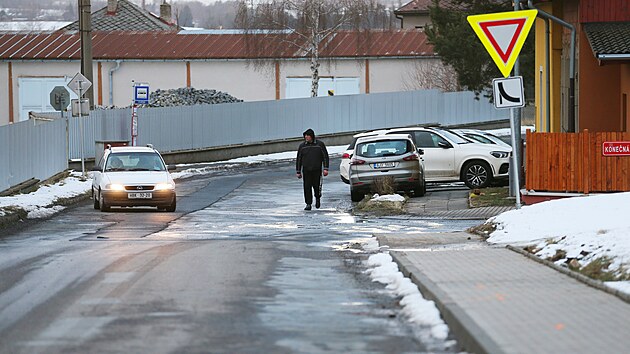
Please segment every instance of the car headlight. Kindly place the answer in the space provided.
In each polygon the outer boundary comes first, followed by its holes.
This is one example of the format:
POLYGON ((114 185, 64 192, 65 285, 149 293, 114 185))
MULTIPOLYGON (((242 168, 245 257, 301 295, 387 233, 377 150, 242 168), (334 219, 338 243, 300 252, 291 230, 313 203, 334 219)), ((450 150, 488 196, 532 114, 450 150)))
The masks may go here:
POLYGON ((168 183, 158 183, 154 188, 154 190, 171 190, 175 188, 176 187, 172 184, 168 183))
POLYGON ((108 184, 107 186, 106 184, 106 189, 110 190, 114 190, 119 191, 125 190, 124 186, 120 184, 108 184))
POLYGON ((498 151, 494 151, 490 153, 490 154, 496 158, 505 158, 509 157, 510 153, 508 152, 498 151))

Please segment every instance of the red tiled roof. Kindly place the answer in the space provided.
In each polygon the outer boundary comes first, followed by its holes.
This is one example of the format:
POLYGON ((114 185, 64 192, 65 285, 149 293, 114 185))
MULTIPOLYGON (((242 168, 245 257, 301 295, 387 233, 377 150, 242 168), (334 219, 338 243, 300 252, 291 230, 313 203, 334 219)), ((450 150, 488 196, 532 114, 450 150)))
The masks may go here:
MULTIPOLYGON (((97 60, 132 59, 158 60, 203 59, 305 58, 309 56, 296 45, 291 43, 300 39, 297 34, 182 34, 166 32, 93 32, 93 58, 97 60)), ((322 43, 320 50, 320 57, 435 56, 434 51, 423 32, 414 30, 396 30, 392 31, 371 31, 367 32, 347 31, 339 32, 322 43)), ((80 45, 79 34, 75 32, 54 32, 52 33, 16 33, 0 35, 0 60, 63 60, 80 58, 80 45)))

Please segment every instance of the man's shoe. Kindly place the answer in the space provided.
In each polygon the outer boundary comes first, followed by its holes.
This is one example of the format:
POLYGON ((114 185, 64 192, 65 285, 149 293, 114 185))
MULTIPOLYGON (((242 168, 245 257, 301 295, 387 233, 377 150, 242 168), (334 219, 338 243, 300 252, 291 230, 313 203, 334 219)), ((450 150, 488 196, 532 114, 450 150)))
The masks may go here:
POLYGON ((320 199, 319 198, 317 199, 316 200, 315 206, 318 210, 319 209, 321 205, 320 203, 320 199))
POLYGON ((311 205, 309 204, 308 203, 304 209, 304 210, 308 210, 307 211, 312 209, 311 205))

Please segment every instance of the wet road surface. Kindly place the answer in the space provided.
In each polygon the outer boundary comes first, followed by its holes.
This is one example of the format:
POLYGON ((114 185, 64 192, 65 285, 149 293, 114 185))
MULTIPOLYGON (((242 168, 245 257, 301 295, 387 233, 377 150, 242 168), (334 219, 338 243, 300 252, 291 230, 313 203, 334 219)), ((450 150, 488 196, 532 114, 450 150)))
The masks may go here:
POLYGON ((366 353, 453 352, 453 340, 421 342, 423 329, 409 322, 401 315, 398 300, 383 285, 373 282, 364 274, 366 253, 337 250, 352 242, 368 240, 374 232, 419 233, 461 230, 473 225, 474 221, 417 220, 406 216, 362 219, 351 215, 349 190, 334 171, 325 179, 321 210, 303 211, 302 182, 296 179, 290 162, 212 175, 178 182, 178 211, 174 213, 124 209, 103 214, 86 203, 0 240, 0 352, 211 352, 215 353, 252 352, 297 353, 329 352, 366 353))

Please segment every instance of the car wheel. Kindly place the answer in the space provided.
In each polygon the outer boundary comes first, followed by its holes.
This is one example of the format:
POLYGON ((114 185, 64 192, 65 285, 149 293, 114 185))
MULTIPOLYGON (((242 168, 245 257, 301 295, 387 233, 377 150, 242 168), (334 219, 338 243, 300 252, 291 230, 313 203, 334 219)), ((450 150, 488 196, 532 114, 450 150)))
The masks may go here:
POLYGON ((100 205, 99 200, 94 192, 94 190, 92 187, 92 192, 93 206, 96 210, 100 209, 100 205))
POLYGON ((489 165, 482 161, 471 161, 466 164, 463 171, 463 178, 464 182, 469 189, 483 188, 487 187, 490 183, 492 178, 489 165))
POLYGON ((417 197, 421 197, 425 195, 426 193, 426 182, 424 178, 422 178, 418 185, 419 186, 414 189, 414 195, 417 197))
POLYGON ((175 212, 176 208, 176 198, 174 198, 173 201, 166 209, 167 212, 175 212))
POLYGON ((101 212, 106 212, 110 211, 110 207, 107 204, 103 195, 102 194, 102 193, 99 189, 99 198, 100 208, 101 212))
POLYGON ((351 190, 351 200, 354 202, 359 202, 364 198, 364 194, 363 194, 356 190, 352 189, 351 190))

